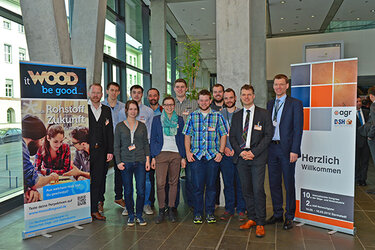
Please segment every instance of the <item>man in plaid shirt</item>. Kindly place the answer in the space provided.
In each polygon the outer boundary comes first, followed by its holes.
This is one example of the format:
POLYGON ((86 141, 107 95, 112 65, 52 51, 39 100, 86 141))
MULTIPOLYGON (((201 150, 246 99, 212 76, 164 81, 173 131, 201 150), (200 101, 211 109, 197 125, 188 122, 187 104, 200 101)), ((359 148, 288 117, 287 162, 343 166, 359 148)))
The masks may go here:
POLYGON ((205 205, 206 219, 208 223, 215 223, 216 221, 214 214, 216 191, 216 180, 218 173, 218 166, 223 157, 228 131, 223 116, 218 112, 214 112, 210 109, 211 99, 211 93, 207 90, 200 90, 198 97, 198 101, 199 109, 191 113, 188 117, 184 127, 186 153, 191 173, 191 179, 193 190, 194 218, 193 222, 196 224, 202 224, 203 206, 203 200, 204 190, 206 190, 205 199, 205 205))

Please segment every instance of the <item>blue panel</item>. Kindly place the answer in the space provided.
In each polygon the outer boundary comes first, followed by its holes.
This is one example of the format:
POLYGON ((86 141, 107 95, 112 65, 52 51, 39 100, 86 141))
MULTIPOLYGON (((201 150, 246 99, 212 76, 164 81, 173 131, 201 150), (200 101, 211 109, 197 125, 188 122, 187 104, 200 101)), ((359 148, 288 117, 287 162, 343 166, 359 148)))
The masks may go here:
POLYGON ((310 87, 292 87, 291 90, 291 96, 302 101, 303 103, 303 107, 310 107, 310 87))

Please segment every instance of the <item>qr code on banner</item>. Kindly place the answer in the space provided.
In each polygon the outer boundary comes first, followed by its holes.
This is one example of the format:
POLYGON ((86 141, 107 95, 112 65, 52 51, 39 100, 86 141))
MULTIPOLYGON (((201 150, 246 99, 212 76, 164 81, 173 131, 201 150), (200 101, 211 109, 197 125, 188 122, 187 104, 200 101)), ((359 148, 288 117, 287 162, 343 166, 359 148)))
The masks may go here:
POLYGON ((86 196, 85 195, 83 196, 78 196, 77 199, 77 206, 87 205, 86 204, 86 196))

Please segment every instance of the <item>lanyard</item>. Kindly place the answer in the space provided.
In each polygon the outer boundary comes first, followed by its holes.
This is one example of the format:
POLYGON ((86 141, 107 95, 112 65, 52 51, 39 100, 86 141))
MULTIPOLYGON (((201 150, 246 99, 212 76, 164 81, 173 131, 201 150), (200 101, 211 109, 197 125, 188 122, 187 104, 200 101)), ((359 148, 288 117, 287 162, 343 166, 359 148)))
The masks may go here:
POLYGON ((282 106, 283 106, 285 102, 286 101, 282 102, 279 106, 277 110, 276 109, 276 103, 274 106, 274 112, 275 110, 274 115, 275 116, 277 117, 277 115, 282 106))
POLYGON ((137 122, 136 120, 134 124, 133 130, 130 129, 130 125, 128 121, 126 119, 125 121, 127 124, 130 130, 131 140, 131 145, 133 145, 134 139, 135 129, 137 122))

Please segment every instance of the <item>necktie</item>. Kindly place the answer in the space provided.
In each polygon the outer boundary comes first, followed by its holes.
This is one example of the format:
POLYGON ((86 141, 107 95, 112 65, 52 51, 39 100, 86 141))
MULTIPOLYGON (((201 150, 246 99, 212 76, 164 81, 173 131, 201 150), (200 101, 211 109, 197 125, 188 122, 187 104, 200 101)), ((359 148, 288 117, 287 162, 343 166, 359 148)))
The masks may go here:
POLYGON ((247 114, 246 113, 245 123, 242 136, 244 142, 241 146, 241 148, 244 148, 246 144, 247 137, 249 125, 250 114, 250 110, 246 110, 247 114))
POLYGON ((365 124, 364 123, 359 109, 357 112, 358 116, 361 126, 365 124))
POLYGON ((273 119, 273 121, 277 121, 277 116, 279 109, 280 104, 280 100, 278 99, 276 99, 275 108, 273 119))

